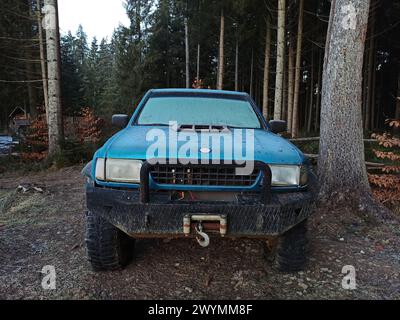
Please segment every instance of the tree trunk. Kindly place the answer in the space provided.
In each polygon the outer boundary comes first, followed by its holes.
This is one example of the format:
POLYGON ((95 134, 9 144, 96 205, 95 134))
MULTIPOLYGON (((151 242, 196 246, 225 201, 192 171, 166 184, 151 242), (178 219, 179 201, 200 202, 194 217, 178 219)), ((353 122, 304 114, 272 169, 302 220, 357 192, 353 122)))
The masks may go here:
POLYGON ((293 102, 294 94, 293 96, 294 82, 294 51, 292 45, 289 45, 288 67, 288 118, 287 122, 288 126, 288 132, 292 132, 293 112, 293 102))
POLYGON ((219 49, 218 70, 217 85, 217 89, 221 90, 223 89, 223 85, 224 65, 224 12, 222 7, 221 11, 220 24, 220 30, 219 49))
POLYGON ((315 132, 318 132, 319 127, 320 111, 321 91, 321 66, 321 51, 319 48, 318 53, 318 71, 317 90, 316 101, 315 120, 315 126, 314 128, 315 132))
MULTIPOLYGON (((37 94, 36 87, 30 80, 36 79, 36 69, 32 61, 34 56, 32 47, 24 49, 25 61, 25 74, 27 82, 26 84, 28 92, 28 96, 29 112, 31 117, 34 118, 37 116, 37 106, 38 98, 37 94)), ((30 19, 32 16, 32 9, 30 1, 24 1, 27 6, 26 14, 30 19)), ((26 28, 26 35, 31 38, 32 35, 32 25, 27 23, 26 28)))
POLYGON ((299 17, 298 24, 297 41, 296 54, 295 85, 294 89, 293 108, 293 113, 292 118, 293 116, 292 129, 292 137, 294 138, 298 136, 299 116, 299 90, 300 86, 301 68, 301 57, 302 47, 303 25, 304 4, 304 0, 300 0, 299 7, 299 17))
POLYGON ((235 91, 238 91, 238 85, 239 87, 238 81, 239 63, 239 41, 237 37, 236 41, 235 50, 235 91))
POLYGON ((188 20, 186 16, 184 21, 185 31, 185 56, 186 74, 186 88, 190 88, 190 84, 189 63, 189 44, 188 25, 188 20))
POLYGON ((264 118, 267 120, 269 116, 268 104, 269 94, 269 70, 270 62, 271 40, 271 29, 269 16, 267 16, 266 28, 265 49, 264 66, 263 87, 263 99, 262 110, 264 118))
POLYGON ((60 143, 61 147, 64 142, 64 124, 63 120, 62 103, 62 97, 61 84, 62 80, 61 65, 61 45, 60 36, 59 29, 60 31, 59 25, 58 4, 58 0, 55 0, 56 20, 56 34, 55 32, 56 37, 56 41, 57 47, 56 46, 57 62, 57 70, 59 86, 60 87, 59 94, 59 99, 60 103, 58 105, 58 121, 60 143))
POLYGON ((287 70, 288 70, 287 66, 288 64, 287 60, 288 58, 285 53, 284 64, 283 80, 282 91, 282 104, 281 119, 287 121, 288 110, 287 106, 288 106, 288 81, 288 74, 287 70))
POLYGON ((371 130, 371 106, 372 90, 373 90, 372 86, 372 82, 374 70, 375 44, 375 40, 374 36, 375 30, 375 16, 376 15, 372 14, 370 26, 370 44, 368 56, 368 62, 367 66, 368 74, 366 98, 365 111, 365 115, 364 130, 371 130))
POLYGON ((36 90, 35 85, 31 82, 28 80, 32 80, 35 74, 35 69, 32 65, 32 62, 29 60, 32 60, 31 49, 26 49, 25 52, 25 56, 26 60, 25 62, 26 80, 28 81, 26 84, 28 92, 29 113, 32 118, 36 118, 37 114, 37 103, 38 99, 36 90))
MULTIPOLYGON (((372 84, 371 89, 372 87, 371 100, 371 130, 374 130, 375 128, 375 121, 376 105, 375 100, 376 102, 376 61, 377 63, 376 52, 377 51, 375 51, 373 65, 373 69, 372 84)), ((376 43, 375 45, 375 50, 376 50, 376 43)))
POLYGON ((307 132, 309 133, 311 132, 312 116, 313 106, 314 98, 313 100, 314 92, 314 48, 313 44, 310 45, 312 46, 311 53, 311 58, 310 77, 310 85, 309 100, 307 118, 307 132))
POLYGON ((397 91, 396 102, 395 119, 399 120, 400 118, 400 73, 399 71, 398 76, 397 91))
MULTIPOLYGON (((366 110, 366 106, 367 88, 367 81, 368 77, 367 70, 367 59, 364 59, 363 67, 363 71, 362 90, 362 107, 361 105, 362 112, 362 116, 363 126, 364 128, 366 110)), ((368 43, 366 43, 365 46, 364 56, 366 56, 368 51, 368 43)))
POLYGON ((200 48, 200 43, 198 43, 197 50, 197 63, 196 78, 198 82, 200 79, 200 52, 201 46, 200 48))
POLYGON ((249 89, 249 93, 252 98, 254 98, 253 95, 253 81, 254 65, 254 51, 252 48, 251 55, 250 74, 250 80, 249 89))
MULTIPOLYGON (((141 21, 141 1, 139 0, 137 1, 136 2, 136 22, 135 20, 136 26, 136 31, 138 35, 138 39, 139 45, 140 45, 142 38, 141 21)), ((141 51, 140 52, 141 54, 141 51)))
POLYGON ((282 96, 283 74, 284 70, 283 61, 285 50, 285 18, 286 4, 286 0, 278 0, 278 18, 277 41, 277 51, 276 74, 275 92, 274 109, 274 119, 278 121, 281 117, 282 111, 282 96))
POLYGON ((58 64, 59 55, 58 53, 59 47, 57 42, 58 38, 57 19, 58 19, 57 14, 56 0, 45 0, 45 10, 46 14, 45 18, 46 28, 47 57, 48 65, 48 94, 49 96, 48 101, 49 105, 48 118, 49 151, 49 157, 51 157, 58 153, 61 149, 62 133, 60 129, 61 126, 60 121, 61 102, 60 95, 60 74, 58 64))
POLYGON ((38 30, 39 44, 40 56, 42 80, 44 103, 44 104, 46 115, 46 123, 48 120, 48 88, 47 81, 46 62, 44 53, 43 36, 42 24, 41 13, 41 1, 37 0, 37 14, 38 30))
POLYGON ((320 200, 324 201, 339 202, 349 206, 356 203, 358 210, 369 209, 368 201, 372 204, 364 157, 363 131, 361 110, 362 92, 362 72, 364 49, 369 7, 369 0, 332 0, 324 63, 322 97, 320 143, 318 166, 320 193, 320 200))

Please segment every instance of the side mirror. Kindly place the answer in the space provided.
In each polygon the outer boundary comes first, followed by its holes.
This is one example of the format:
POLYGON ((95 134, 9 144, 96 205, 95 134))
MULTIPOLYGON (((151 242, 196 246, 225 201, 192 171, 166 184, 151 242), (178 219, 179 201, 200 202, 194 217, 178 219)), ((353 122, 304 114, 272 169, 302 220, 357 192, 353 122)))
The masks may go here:
POLYGON ((122 128, 126 127, 129 121, 129 116, 124 114, 116 114, 112 116, 112 125, 117 127, 122 128))
POLYGON ((273 120, 269 121, 270 130, 275 134, 287 131, 287 125, 286 121, 282 120, 273 120))

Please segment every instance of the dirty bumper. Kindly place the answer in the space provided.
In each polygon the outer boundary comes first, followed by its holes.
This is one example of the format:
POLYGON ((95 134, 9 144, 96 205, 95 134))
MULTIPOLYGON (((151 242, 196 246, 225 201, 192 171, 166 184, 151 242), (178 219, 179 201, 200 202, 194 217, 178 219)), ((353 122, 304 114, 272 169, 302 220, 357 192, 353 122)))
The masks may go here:
POLYGON ((257 197, 248 197, 239 203, 223 202, 173 202, 158 194, 154 194, 150 203, 140 203, 139 190, 125 190, 97 187, 90 184, 86 185, 87 204, 88 210, 100 215, 111 223, 132 236, 143 237, 175 237, 184 236, 184 218, 193 215, 215 215, 225 217, 227 222, 226 237, 262 237, 278 235, 283 233, 292 227, 310 216, 313 208, 314 199, 313 194, 309 191, 273 194, 270 204, 264 204, 259 202, 257 197))

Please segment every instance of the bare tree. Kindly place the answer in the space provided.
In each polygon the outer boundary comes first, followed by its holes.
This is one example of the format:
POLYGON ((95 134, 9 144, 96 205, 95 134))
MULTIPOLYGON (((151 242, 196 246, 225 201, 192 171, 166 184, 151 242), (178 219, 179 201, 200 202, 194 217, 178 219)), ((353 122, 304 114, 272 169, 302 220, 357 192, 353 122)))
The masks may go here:
POLYGON ((49 157, 53 156, 61 150, 62 135, 61 124, 62 126, 61 113, 60 81, 60 74, 59 59, 60 55, 58 23, 57 6, 57 0, 44 0, 46 34, 47 54, 48 76, 48 124, 49 146, 49 157))
POLYGON ((320 48, 318 51, 318 77, 317 81, 316 98, 316 105, 314 130, 317 131, 318 131, 319 127, 319 123, 320 117, 319 119, 320 113, 320 104, 321 98, 320 100, 321 92, 321 74, 322 64, 321 62, 322 58, 322 54, 320 48))
MULTIPOLYGON (((25 57, 24 61, 25 63, 25 67, 26 85, 28 94, 29 108, 29 112, 31 117, 35 118, 38 112, 37 107, 38 99, 36 87, 32 81, 36 76, 36 68, 33 64, 34 60, 33 60, 35 53, 32 48, 26 48, 22 51, 25 57)), ((25 13, 27 17, 32 18, 32 7, 30 1, 25 0, 25 4, 27 4, 25 13)), ((26 24, 25 28, 28 35, 32 36, 32 25, 26 24)))
POLYGON ((369 0, 332 0, 324 63, 322 91, 320 146, 319 153, 318 168, 320 191, 320 200, 335 203, 340 203, 346 206, 355 205, 361 210, 376 213, 377 207, 383 213, 383 207, 378 207, 372 199, 365 165, 361 108, 362 98, 362 71, 364 50, 369 8, 369 0))
POLYGON ((185 57, 186 75, 186 88, 188 88, 190 87, 189 60, 189 43, 188 24, 188 19, 186 16, 184 21, 185 33, 185 57))
POLYGON ((301 68, 301 58, 302 46, 303 26, 304 4, 304 0, 300 0, 299 5, 299 18, 298 22, 297 41, 296 51, 295 82, 294 86, 293 109, 293 113, 292 128, 291 133, 292 131, 292 137, 298 137, 299 113, 299 90, 300 86, 301 68))
POLYGON ((239 83, 239 39, 237 36, 236 40, 235 49, 235 91, 238 91, 239 83))
POLYGON ((269 110, 268 110, 269 88, 269 70, 270 62, 271 40, 271 32, 270 19, 268 15, 267 16, 266 26, 265 47, 265 51, 264 56, 265 54, 264 63, 264 67, 263 88, 263 100, 262 109, 263 115, 265 119, 268 119, 269 110))
POLYGON ((254 50, 252 47, 251 55, 250 72, 250 80, 249 89, 249 93, 252 98, 254 98, 254 87, 253 83, 254 65, 254 50))
POLYGON ((307 130, 308 134, 311 130, 312 118, 313 109, 314 95, 314 48, 313 44, 310 45, 312 46, 311 53, 311 58, 310 73, 309 102, 308 106, 307 123, 307 130))
POLYGON ((198 43, 197 48, 197 66, 196 75, 196 79, 199 80, 200 76, 200 52, 201 48, 200 43, 198 43))
POLYGON ((370 25, 370 43, 368 56, 367 67, 368 72, 367 81, 366 103, 365 108, 366 108, 365 112, 365 116, 364 129, 367 130, 371 129, 371 106, 373 102, 372 99, 372 94, 374 89, 372 83, 373 85, 373 75, 375 72, 374 68, 375 50, 375 15, 373 10, 370 25))
POLYGON ((43 91, 44 101, 46 116, 46 121, 48 121, 48 91, 47 78, 46 65, 46 61, 44 53, 43 34, 42 26, 41 7, 41 1, 37 0, 37 13, 38 33, 39 41, 40 59, 41 65, 42 81, 43 91))
POLYGON ((221 90, 223 89, 223 85, 224 65, 224 23, 225 25, 224 17, 224 13, 223 6, 221 9, 220 26, 219 50, 218 68, 217 85, 217 89, 221 90))
POLYGON ((286 4, 286 0, 278 0, 278 18, 277 41, 277 51, 276 74, 275 92, 274 113, 274 119, 276 120, 281 118, 282 110, 282 96, 283 74, 284 69, 283 66, 283 62, 285 51, 285 22, 286 4))
POLYGON ((292 45, 290 43, 289 47, 288 64, 288 118, 287 122, 288 126, 288 132, 292 132, 293 112, 293 99, 294 79, 294 50, 292 45))

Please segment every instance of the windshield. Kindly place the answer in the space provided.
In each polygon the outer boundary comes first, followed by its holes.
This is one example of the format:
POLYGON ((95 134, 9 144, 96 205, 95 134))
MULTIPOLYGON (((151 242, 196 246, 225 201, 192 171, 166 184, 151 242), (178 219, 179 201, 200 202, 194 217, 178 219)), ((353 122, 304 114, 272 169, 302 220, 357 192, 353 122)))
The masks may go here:
POLYGON ((194 96, 192 97, 179 96, 169 97, 151 97, 144 106, 137 120, 137 124, 142 125, 169 125, 169 121, 176 121, 178 125, 215 125, 242 128, 251 128, 256 129, 261 128, 260 122, 250 103, 245 100, 241 100, 225 98, 215 98, 194 96))

